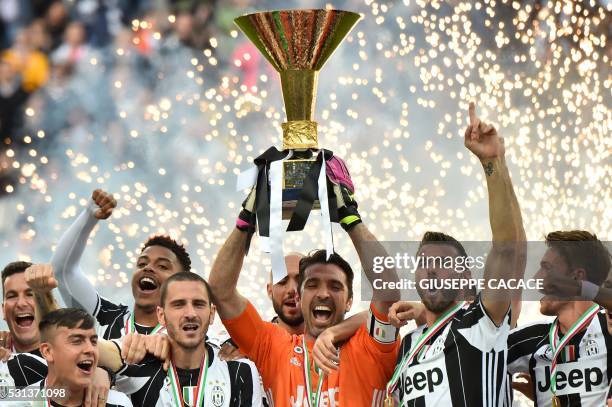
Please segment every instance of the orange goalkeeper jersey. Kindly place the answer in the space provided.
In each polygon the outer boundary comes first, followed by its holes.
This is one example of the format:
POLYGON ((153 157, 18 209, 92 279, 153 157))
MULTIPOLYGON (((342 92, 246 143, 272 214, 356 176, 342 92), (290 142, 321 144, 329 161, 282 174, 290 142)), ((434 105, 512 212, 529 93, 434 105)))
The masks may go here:
MULTIPOLYGON (((340 369, 324 378, 319 406, 324 407, 361 407, 382 406, 385 395, 385 387, 393 372, 399 348, 398 332, 388 322, 386 315, 380 315, 371 304, 369 323, 359 328, 353 337, 340 347, 340 369)), ((263 381, 264 388, 271 406, 278 407, 310 407, 305 382, 304 367, 303 335, 291 335, 276 325, 262 320, 253 305, 249 302, 244 312, 236 318, 222 321, 227 330, 242 352, 256 364, 263 381)), ((312 391, 316 391, 319 378, 311 362, 310 371, 312 391)), ((312 355, 313 342, 307 342, 308 353, 312 355)))

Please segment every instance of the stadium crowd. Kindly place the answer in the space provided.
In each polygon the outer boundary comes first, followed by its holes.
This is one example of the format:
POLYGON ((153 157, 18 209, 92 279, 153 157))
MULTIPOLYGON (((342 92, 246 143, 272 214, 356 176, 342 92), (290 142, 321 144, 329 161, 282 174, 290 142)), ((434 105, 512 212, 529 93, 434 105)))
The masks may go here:
MULTIPOLYGON (((355 186, 345 163, 333 155, 324 166, 335 204, 336 217, 361 264, 349 264, 341 255, 313 247, 285 256, 286 275, 276 281, 270 272, 266 290, 277 316, 265 322, 253 301, 239 292, 238 282, 250 241, 257 227, 255 200, 246 198, 238 212, 234 227, 216 256, 208 280, 191 270, 190 249, 165 235, 154 235, 141 244, 130 280, 132 303, 127 305, 99 293, 80 266, 83 256, 96 256, 86 250, 95 227, 111 217, 121 205, 110 190, 94 189, 85 209, 57 240, 55 251, 47 263, 13 262, 2 266, 2 310, 9 331, 0 333, 0 405, 105 406, 351 406, 512 406, 514 388, 540 406, 609 406, 612 352, 610 253, 592 230, 557 230, 546 234, 547 251, 539 262, 545 297, 540 302, 540 312, 555 319, 520 326, 521 293, 498 292, 487 287, 479 293, 421 286, 422 281, 432 282, 471 278, 470 274, 442 266, 417 268, 414 276, 420 301, 402 302, 398 290, 387 289, 372 298, 368 310, 345 319, 353 304, 355 271, 361 269, 369 282, 380 276, 390 281, 397 277, 393 267, 374 272, 372 258, 386 254, 355 201, 355 186), (217 317, 228 331, 228 338, 212 337, 208 328, 217 317), (402 337, 398 330, 412 320, 417 327, 402 337)), ((0 129, 3 150, 0 175, 13 184, 15 175, 11 157, 20 154, 33 140, 13 136, 29 122, 26 104, 46 116, 39 143, 50 143, 83 120, 96 120, 108 131, 119 112, 91 115, 84 94, 99 89, 95 97, 115 99, 111 84, 121 76, 121 82, 144 81, 149 89, 159 85, 156 75, 171 68, 178 55, 193 57, 241 54, 244 44, 231 51, 211 45, 212 39, 228 34, 229 21, 243 2, 171 1, 153 7, 149 1, 6 1, 1 2, 0 129), (93 74, 89 66, 103 60, 114 69, 106 75, 93 74), (121 64, 142 66, 142 76, 126 78, 121 64), (131 54, 132 58, 113 60, 118 52, 131 54)), ((490 213, 468 215, 488 218, 493 241, 483 274, 486 280, 524 278, 527 244, 520 206, 506 162, 506 146, 496 127, 480 119, 472 102, 465 116, 464 146, 482 165, 490 213)), ((417 255, 460 259, 468 255, 462 243, 442 231, 427 231, 420 242, 417 255)), ((255 68, 244 63, 243 81, 248 89, 255 68)), ((203 70, 202 78, 220 73, 203 70)), ((71 130, 72 143, 80 142, 71 130)))
MULTIPOLYGON (((51 149, 57 137, 75 138, 83 124, 100 130, 101 134, 117 134, 120 111, 126 103, 122 101, 122 93, 112 91, 119 80, 133 92, 130 103, 151 101, 158 88, 165 85, 159 78, 181 66, 189 66, 191 58, 217 57, 215 70, 196 71, 203 78, 216 77, 231 68, 229 62, 238 59, 252 48, 246 41, 237 43, 229 41, 234 17, 245 10, 246 4, 240 1, 184 0, 153 1, 149 0, 119 1, 80 0, 76 1, 47 0, 33 1, 6 0, 0 3, 0 137, 2 141, 0 155, 0 194, 11 193, 19 183, 19 169, 13 165, 34 146, 43 154, 51 149)), ((239 69, 247 86, 258 76, 258 59, 241 65, 239 69)), ((117 136, 108 143, 119 156, 124 146, 117 136)))

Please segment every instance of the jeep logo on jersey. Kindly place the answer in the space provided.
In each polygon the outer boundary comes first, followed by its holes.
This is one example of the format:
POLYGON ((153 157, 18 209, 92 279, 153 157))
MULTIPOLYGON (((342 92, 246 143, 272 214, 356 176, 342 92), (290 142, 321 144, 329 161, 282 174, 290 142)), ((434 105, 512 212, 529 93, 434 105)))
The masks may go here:
MULTIPOLYGON (((589 392, 598 387, 604 384, 604 373, 599 367, 587 367, 581 368, 579 362, 574 363, 560 364, 556 373, 557 394, 562 395, 589 392)), ((540 392, 546 392, 550 390, 551 382, 551 371, 550 366, 544 366, 544 380, 537 380, 537 390, 540 392)))
POLYGON ((444 377, 443 370, 438 367, 434 367, 430 369, 418 370, 415 371, 415 366, 402 375, 400 390, 400 396, 402 400, 411 399, 422 396, 425 394, 434 392, 436 386, 442 384, 444 377))

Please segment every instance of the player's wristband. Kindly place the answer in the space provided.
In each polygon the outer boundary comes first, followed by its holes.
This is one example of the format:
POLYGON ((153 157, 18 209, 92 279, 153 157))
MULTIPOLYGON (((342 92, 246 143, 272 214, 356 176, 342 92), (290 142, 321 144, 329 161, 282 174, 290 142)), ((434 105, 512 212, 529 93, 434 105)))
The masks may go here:
POLYGON ((581 283, 581 297, 588 300, 594 300, 596 297, 599 291, 599 286, 589 281, 583 280, 581 283))
POLYGON ((339 222, 342 228, 346 231, 348 231, 358 224, 362 222, 361 216, 357 210, 357 205, 344 206, 346 207, 339 208, 338 212, 339 218, 339 222))
POLYGON ((361 218, 357 215, 355 215, 351 214, 341 219, 340 222, 341 227, 346 231, 348 231, 358 224, 362 222, 361 218))

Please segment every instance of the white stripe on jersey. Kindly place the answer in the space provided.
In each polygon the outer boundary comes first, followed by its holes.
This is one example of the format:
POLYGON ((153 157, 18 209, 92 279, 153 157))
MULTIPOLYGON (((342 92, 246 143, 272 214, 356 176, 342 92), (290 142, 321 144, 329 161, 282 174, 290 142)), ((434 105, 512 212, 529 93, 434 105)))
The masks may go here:
MULTIPOLYGON (((97 305, 93 315, 96 319, 98 323, 96 329, 98 336, 104 339, 110 340, 123 338, 127 334, 125 328, 126 324, 131 316, 131 311, 129 307, 120 303, 116 304, 104 297, 98 296, 97 305)), ((136 332, 147 335, 151 333, 155 327, 148 327, 136 324, 136 332)), ((165 328, 157 332, 160 333, 165 332, 165 328)))
MULTIPOLYGON (((608 392, 611 355, 608 349, 612 344, 612 338, 608 332, 605 315, 600 313, 591 322, 585 331, 576 335, 569 343, 559 357, 557 371, 557 393, 563 406, 600 407, 605 405, 608 392), (564 360, 565 351, 575 358, 571 360, 564 360)), ((509 337, 509 357, 508 366, 509 372, 514 373, 529 371, 532 378, 536 398, 535 407, 547 407, 552 405, 552 394, 550 390, 550 372, 552 353, 550 348, 548 334, 551 323, 538 323, 513 329, 509 337)))
POLYGON ((99 337, 108 340, 122 338, 125 334, 125 321, 129 318, 130 314, 129 307, 122 304, 116 304, 104 297, 98 295, 96 308, 93 314, 97 321, 97 332, 99 337))
MULTIPOLYGON (((507 339, 510 325, 510 312, 498 328, 487 315, 479 298, 466 309, 459 311, 443 330, 437 334, 414 361, 402 371, 395 394, 400 401, 401 406, 411 407, 415 406, 494 407, 502 406, 506 395, 506 374, 507 339)), ((403 339, 399 357, 405 354, 423 331, 423 326, 410 333, 403 339)))
POLYGON ((9 358, 7 362, 0 362, 0 377, 11 386, 24 387, 40 381, 46 377, 48 369, 46 360, 38 355, 30 353, 13 353, 9 358))
MULTIPOLYGON (((204 406, 229 407, 233 397, 249 388, 249 393, 245 393, 248 399, 248 406, 261 407, 263 398, 258 371, 253 363, 248 359, 226 362, 221 360, 218 356, 218 349, 214 346, 207 346, 212 360, 208 369, 204 399, 204 406), (244 383, 243 377, 230 377, 229 363, 236 365, 247 366, 250 371, 250 383, 244 383), (232 387, 233 382, 237 387, 232 387)), ((144 404, 159 407, 174 407, 175 405, 170 384, 166 374, 162 369, 162 363, 155 359, 149 359, 138 365, 125 366, 117 375, 117 390, 130 395, 134 404, 144 404)), ((238 375, 238 369, 234 372, 238 375)))

